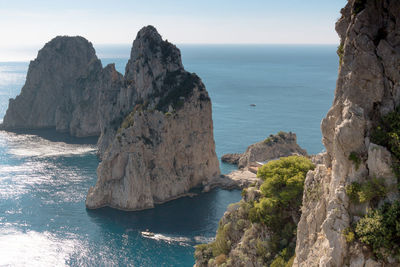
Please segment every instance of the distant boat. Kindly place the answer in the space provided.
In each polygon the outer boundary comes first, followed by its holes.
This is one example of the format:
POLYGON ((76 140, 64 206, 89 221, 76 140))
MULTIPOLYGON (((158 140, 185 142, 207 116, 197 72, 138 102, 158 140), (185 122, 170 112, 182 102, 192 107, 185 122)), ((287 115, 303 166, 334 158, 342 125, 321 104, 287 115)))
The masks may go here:
POLYGON ((250 106, 255 107, 257 105, 255 104, 250 104, 250 106))
POLYGON ((141 234, 143 237, 153 237, 156 235, 154 233, 150 232, 147 230, 146 231, 142 231, 141 234))

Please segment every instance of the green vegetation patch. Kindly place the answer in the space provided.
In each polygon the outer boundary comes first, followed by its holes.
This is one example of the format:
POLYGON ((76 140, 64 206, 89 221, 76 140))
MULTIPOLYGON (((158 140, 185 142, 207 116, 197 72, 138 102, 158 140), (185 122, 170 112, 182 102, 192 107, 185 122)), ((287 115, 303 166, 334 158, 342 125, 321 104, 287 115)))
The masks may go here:
POLYGON ((189 73, 179 70, 172 72, 168 72, 164 81, 164 85, 160 92, 159 92, 153 96, 158 97, 159 95, 160 99, 155 109, 166 112, 170 104, 174 110, 178 110, 184 106, 185 99, 191 95, 193 91, 194 87, 200 83, 200 79, 194 74, 189 73))
POLYGON ((375 256, 379 259, 383 259, 389 256, 391 256, 400 261, 400 202, 398 200, 392 204, 388 203, 384 204, 380 209, 370 211, 365 217, 358 221, 355 228, 355 232, 358 239, 363 243, 370 246, 375 256))
POLYGON ((361 184, 356 182, 354 182, 346 186, 346 192, 349 197, 351 202, 356 203, 363 203, 371 201, 377 201, 378 199, 386 196, 387 190, 384 184, 383 179, 378 179, 374 177, 374 178, 365 182, 361 184))
POLYGON ((268 145, 271 145, 277 142, 278 142, 278 137, 274 135, 271 134, 271 135, 264 140, 264 143, 268 145))
POLYGON ((270 267, 291 267, 293 264, 295 257, 294 252, 287 249, 285 249, 277 255, 270 265, 270 267))
MULTIPOLYGON (((392 154, 392 168, 399 181, 400 181, 400 128, 400 112, 399 108, 395 108, 397 109, 380 118, 378 124, 371 134, 371 141, 376 144, 386 147, 392 154)), ((399 188, 400 187, 400 183, 398 183, 399 188)))
MULTIPOLYGON (((225 219, 232 222, 223 225, 220 221, 215 242, 208 244, 196 246, 195 257, 197 261, 205 266, 211 261, 215 263, 218 257, 219 262, 229 262, 229 254, 232 246, 231 241, 233 237, 229 236, 230 232, 245 231, 254 223, 263 224, 267 228, 270 235, 270 239, 265 239, 257 238, 254 242, 257 259, 260 263, 266 266, 292 266, 294 258, 297 222, 300 217, 300 208, 302 200, 304 182, 307 172, 315 168, 312 162, 308 158, 300 156, 292 156, 269 162, 258 170, 257 176, 263 180, 263 184, 259 187, 262 195, 257 201, 247 201, 242 200, 235 211, 235 217, 225 219)), ((243 190, 243 196, 247 194, 246 190, 243 190)), ((242 260, 246 263, 246 258, 242 260)))
POLYGON ((300 156, 291 156, 269 162, 258 170, 257 176, 265 181, 260 188, 263 197, 258 200, 250 210, 249 215, 251 221, 261 223, 267 226, 272 234, 269 246, 271 255, 274 255, 292 246, 294 254, 294 245, 292 241, 294 239, 297 225, 293 218, 293 214, 300 218, 300 207, 302 203, 302 199, 304 182, 307 172, 315 167, 313 163, 307 158, 300 156))
POLYGON ((356 167, 356 170, 358 170, 361 163, 361 158, 357 153, 353 151, 354 152, 351 152, 348 158, 349 160, 353 162, 356 167))
POLYGON ((349 227, 343 230, 343 234, 345 238, 347 243, 352 243, 355 239, 355 234, 351 227, 349 227))

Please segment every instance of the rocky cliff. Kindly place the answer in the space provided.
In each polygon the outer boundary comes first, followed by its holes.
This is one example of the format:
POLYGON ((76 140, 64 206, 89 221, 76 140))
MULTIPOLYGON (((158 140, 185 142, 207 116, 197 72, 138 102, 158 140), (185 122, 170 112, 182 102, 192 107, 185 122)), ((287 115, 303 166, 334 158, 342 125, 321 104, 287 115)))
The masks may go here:
POLYGON ((36 59, 30 63, 25 84, 20 93, 15 99, 10 99, 9 106, 3 121, 2 128, 10 130, 15 129, 55 128, 61 132, 68 132, 72 135, 80 137, 89 136, 98 136, 100 132, 101 109, 104 103, 100 103, 100 91, 118 91, 122 81, 122 76, 116 72, 112 65, 103 69, 100 61, 95 54, 92 44, 82 37, 73 37, 59 36, 50 41, 40 50, 36 59))
POLYGON ((369 222, 373 222, 370 209, 377 210, 385 201, 392 202, 398 198, 397 179, 392 170, 394 165, 398 127, 393 126, 393 132, 388 134, 389 141, 385 147, 372 143, 377 142, 384 145, 385 141, 375 135, 377 130, 382 130, 386 125, 380 125, 382 121, 395 120, 400 98, 400 38, 399 34, 400 24, 400 2, 387 0, 350 0, 341 12, 342 16, 336 24, 336 29, 341 39, 341 43, 338 50, 340 61, 339 75, 333 104, 321 125, 323 136, 323 142, 326 148, 325 161, 307 175, 301 220, 298 225, 295 266, 382 266, 386 263, 391 266, 399 266, 399 261, 395 259, 396 249, 399 244, 387 236, 382 238, 380 247, 374 240, 380 236, 379 229, 383 229, 387 223, 385 217, 375 220, 375 226, 380 225, 367 240, 364 235, 369 227, 358 227, 367 221, 362 219, 365 215, 369 222), (305 199, 306 192, 314 192, 314 197, 305 199), (363 197, 354 201, 352 196, 355 192, 363 197), (388 248, 394 255, 383 253, 388 248), (382 189, 383 194, 376 195, 382 189))
POLYGON ((115 109, 102 131, 99 141, 100 152, 102 160, 97 171, 98 181, 89 191, 86 201, 87 208, 98 208, 104 206, 109 206, 121 209, 132 210, 151 208, 157 203, 161 203, 188 193, 190 189, 206 184, 209 180, 220 175, 218 160, 215 153, 212 118, 211 102, 204 85, 198 76, 185 71, 181 62, 180 51, 173 45, 163 40, 154 27, 148 26, 141 30, 133 44, 130 59, 126 67, 125 86, 118 97, 115 109))
POLYGON ((271 135, 263 141, 253 144, 248 147, 244 153, 227 154, 222 156, 221 161, 233 164, 237 164, 239 168, 243 168, 248 167, 257 162, 265 162, 270 160, 288 156, 295 154, 306 156, 308 153, 297 144, 297 138, 295 133, 290 132, 288 133, 282 131, 274 135, 271 135))
MULTIPOLYGON (((338 51, 340 62, 339 72, 333 105, 321 125, 326 152, 312 157, 316 166, 305 175, 302 197, 301 215, 297 225, 295 255, 291 245, 293 241, 284 237, 285 231, 279 230, 287 227, 289 221, 279 220, 276 228, 271 227, 271 223, 277 218, 282 218, 282 210, 295 207, 293 203, 283 206, 281 210, 274 210, 277 200, 272 200, 277 192, 273 190, 265 190, 268 186, 279 185, 280 190, 290 190, 279 196, 286 199, 292 192, 288 184, 276 183, 278 178, 284 179, 293 168, 288 165, 274 175, 265 175, 263 185, 249 188, 243 192, 243 200, 238 204, 230 206, 220 223, 215 241, 211 244, 197 246, 195 254, 197 266, 358 266, 400 266, 400 196, 399 192, 400 162, 400 34, 400 2, 391 0, 350 0, 341 12, 342 16, 336 24, 336 29, 341 39, 338 51), (278 243, 274 248, 274 234, 278 243), (271 199, 263 202, 262 197, 271 199)), ((274 174, 270 167, 270 168, 257 175, 274 174)), ((296 217, 291 218, 296 222, 296 217)))

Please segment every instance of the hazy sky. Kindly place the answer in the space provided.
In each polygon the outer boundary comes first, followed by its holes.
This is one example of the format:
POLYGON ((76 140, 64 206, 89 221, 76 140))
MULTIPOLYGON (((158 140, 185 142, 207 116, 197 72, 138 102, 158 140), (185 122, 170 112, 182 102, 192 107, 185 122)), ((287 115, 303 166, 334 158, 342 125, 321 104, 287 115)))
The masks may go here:
POLYGON ((174 43, 290 43, 334 44, 340 42, 334 29, 334 24, 340 16, 340 9, 345 6, 346 0, 201 0, 194 1, 190 0, 74 0, 63 1, 53 0, 0 0, 0 61, 5 50, 11 47, 16 51, 22 46, 30 46, 38 49, 45 43, 57 35, 80 35, 85 37, 95 44, 112 44, 121 43, 130 44, 141 27, 151 24, 157 28, 163 37, 174 43))

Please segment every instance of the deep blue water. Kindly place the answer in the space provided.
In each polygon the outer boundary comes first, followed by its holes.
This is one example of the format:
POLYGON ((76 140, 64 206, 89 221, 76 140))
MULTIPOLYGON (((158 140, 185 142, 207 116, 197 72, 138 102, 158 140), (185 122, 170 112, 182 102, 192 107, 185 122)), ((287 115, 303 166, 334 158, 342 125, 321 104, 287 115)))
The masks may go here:
MULTIPOLYGON (((84 201, 88 188, 95 183, 97 162, 94 145, 84 144, 78 140, 42 132, 38 135, 0 132, 0 265, 58 266, 67 265, 76 266, 80 265, 193 266, 193 245, 205 241, 214 236, 218 222, 228 204, 240 200, 240 191, 217 190, 191 198, 183 198, 160 205, 154 209, 138 212, 124 212, 108 209, 89 211, 85 209, 84 201), (143 238, 139 232, 148 229, 157 234, 154 239, 143 238)), ((180 45, 186 70, 199 74, 208 89, 213 105, 214 134, 218 156, 231 152, 243 152, 247 146, 281 130, 297 132, 299 144, 313 154, 323 150, 319 123, 330 107, 333 97, 338 64, 335 46, 284 46, 270 45, 266 46, 206 45, 180 45)), ((28 62, 0 62, 0 118, 4 116, 10 98, 18 94, 24 82, 28 62)), ((98 46, 97 51, 104 64, 115 62, 117 69, 123 73, 130 50, 130 46, 98 46)), ((234 168, 225 164, 220 167, 225 174, 234 168)))

